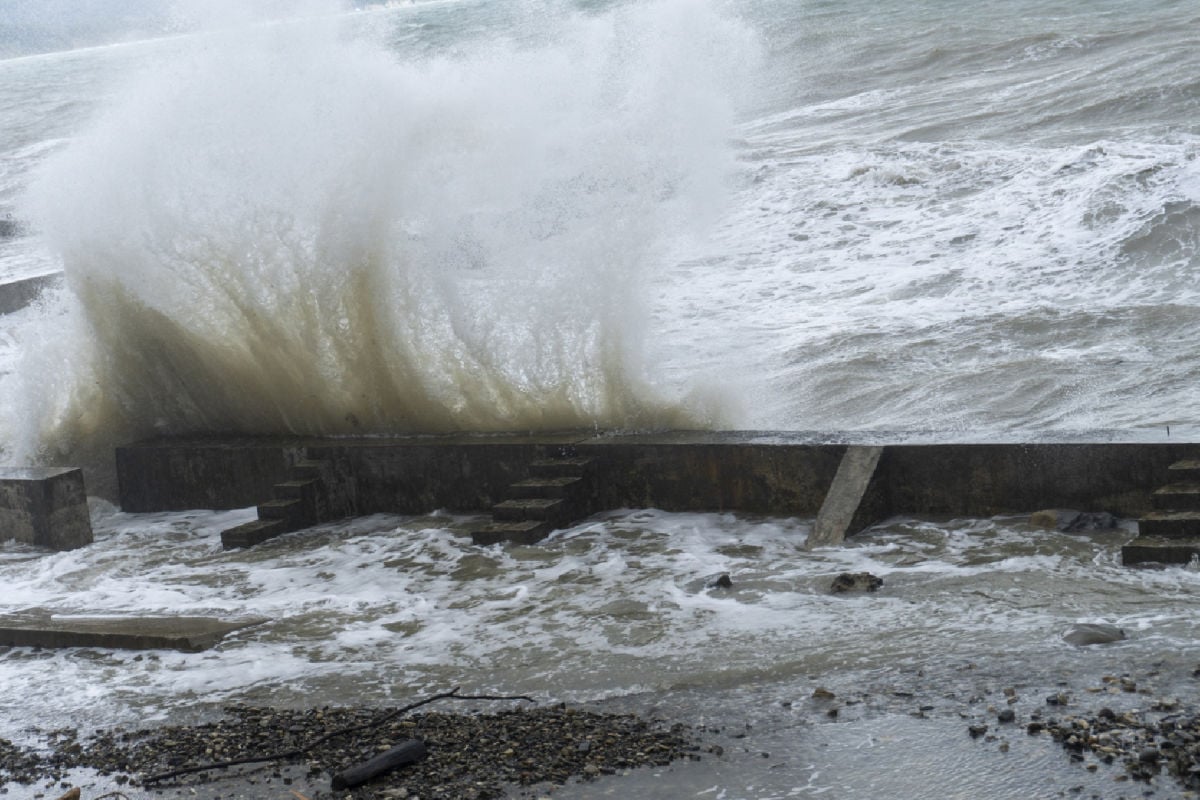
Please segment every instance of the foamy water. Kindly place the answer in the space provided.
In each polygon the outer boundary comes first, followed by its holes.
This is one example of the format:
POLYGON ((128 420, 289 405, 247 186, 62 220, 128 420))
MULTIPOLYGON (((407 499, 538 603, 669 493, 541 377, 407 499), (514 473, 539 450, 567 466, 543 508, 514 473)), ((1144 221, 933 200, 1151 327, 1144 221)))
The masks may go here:
MULTIPOLYGON (((1128 628, 1135 641, 1102 651, 1134 666, 1140 654, 1167 645, 1182 662, 1197 647, 1187 599, 1169 597, 1193 590, 1200 574, 1192 571, 1143 572, 1121 569, 1117 553, 1126 531, 1086 537, 1037 533, 1020 518, 942 523, 897 520, 839 550, 803 551, 809 521, 640 511, 608 513, 532 547, 473 547, 467 533, 472 518, 380 516, 327 525, 246 551, 222 551, 218 532, 250 515, 252 511, 129 515, 103 512, 97 516, 97 545, 56 555, 9 544, 3 562, 8 604, 65 613, 211 614, 231 618, 270 617, 269 623, 233 635, 216 650, 198 656, 157 654, 143 669, 129 655, 97 656, 129 667, 125 680, 104 684, 114 706, 141 713, 181 701, 215 703, 243 695, 297 704, 316 690, 332 700, 385 699, 400 687, 431 689, 469 677, 480 689, 543 692, 582 700, 633 691, 785 680, 891 665, 926 668, 930 652, 947 662, 1011 648, 1034 665, 1043 656, 1076 652, 1058 638, 1075 621, 1110 621, 1128 628), (874 595, 836 596, 827 591, 834 575, 848 571, 870 571, 884 579, 886 589, 874 595), (728 572, 735 589, 708 588, 706 578, 728 572)), ((88 711, 40 676, 26 691, 74 716, 88 711)), ((31 659, 76 664, 75 655, 14 653, 7 655, 10 667, 31 659)))
POLYGON ((215 614, 232 619, 265 616, 268 622, 233 634, 204 654, 10 650, 0 656, 0 683, 9 697, 22 697, 22 713, 6 717, 0 735, 25 739, 30 721, 49 719, 104 725, 201 718, 229 701, 291 705, 395 702, 460 684, 472 691, 532 695, 541 700, 597 701, 721 728, 731 755, 659 783, 660 796, 701 796, 711 778, 722 781, 728 797, 814 796, 830 789, 866 796, 852 754, 825 754, 826 768, 814 775, 805 759, 849 736, 872 748, 880 780, 913 798, 967 773, 966 786, 1016 798, 1035 781, 1098 782, 1045 742, 1022 744, 1023 731, 1010 737, 1030 755, 995 777, 977 771, 997 754, 966 736, 964 718, 983 718, 1003 688, 1016 687, 1022 715, 1043 707, 1046 694, 1066 690, 1085 704, 1107 675, 1135 674, 1152 695, 1105 695, 1094 702, 1143 708, 1156 696, 1194 700, 1193 670, 1200 650, 1192 619, 1200 573, 1191 570, 1133 571, 1118 565, 1124 530, 1084 537, 1035 531, 1021 518, 936 523, 902 519, 855 538, 845 548, 803 551, 810 520, 634 511, 607 513, 532 547, 472 547, 466 517, 375 517, 326 525, 243 551, 222 551, 218 531, 249 517, 249 511, 129 515, 96 507, 97 543, 77 552, 48 554, 8 544, 0 562, 7 604, 71 613, 215 614), (1118 623, 1131 638, 1115 645, 1076 649, 1060 639, 1071 623, 1118 623), (834 574, 863 569, 884 578, 878 593, 841 596, 827 590, 834 574), (734 747, 775 751, 774 775, 760 778, 734 747), (838 694, 843 729, 830 728, 825 706, 809 698, 818 685, 838 694), (900 777, 914 756, 944 764, 936 775, 900 777), (706 578, 728 572, 732 589, 708 588, 706 578), (750 724, 749 741, 725 738, 750 724))

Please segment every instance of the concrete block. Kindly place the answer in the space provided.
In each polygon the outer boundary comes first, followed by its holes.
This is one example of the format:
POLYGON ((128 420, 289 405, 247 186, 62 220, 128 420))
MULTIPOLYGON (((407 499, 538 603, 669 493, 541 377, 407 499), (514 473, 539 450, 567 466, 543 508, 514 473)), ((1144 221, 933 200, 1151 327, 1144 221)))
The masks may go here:
POLYGON ((250 547, 289 532, 285 521, 280 519, 269 519, 261 520, 257 519, 226 530, 221 533, 221 538, 224 549, 233 549, 250 547))
POLYGON ((210 648, 230 632, 267 621, 262 618, 228 621, 207 617, 156 617, 55 615, 46 611, 34 611, 16 615, 0 616, 0 646, 53 648, 82 647, 112 649, 168 649, 195 652, 210 648))
POLYGON ((93 538, 82 471, 77 468, 0 468, 0 539, 12 539, 37 546, 60 550, 74 549, 92 543, 93 538))
POLYGON ((24 278, 5 283, 0 285, 0 314, 5 314, 17 311, 31 304, 38 299, 46 289, 61 284, 62 276, 59 272, 50 274, 24 278))

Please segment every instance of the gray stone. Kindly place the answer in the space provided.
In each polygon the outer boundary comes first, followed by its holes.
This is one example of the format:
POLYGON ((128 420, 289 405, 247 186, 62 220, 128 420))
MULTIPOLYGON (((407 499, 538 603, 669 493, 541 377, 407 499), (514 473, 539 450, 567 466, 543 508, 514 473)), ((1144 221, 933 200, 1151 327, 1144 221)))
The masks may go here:
POLYGON ((32 545, 59 550, 74 549, 91 543, 93 538, 82 471, 77 468, 0 468, 0 539, 13 539, 32 545))
POLYGON ((1100 624, 1082 623, 1074 625, 1063 634, 1063 640, 1070 644, 1083 646, 1087 645, 1104 644, 1122 640, 1127 638, 1123 630, 1116 626, 1107 624, 1100 624))
POLYGON ((706 589, 713 589, 720 588, 725 589, 732 588, 732 580, 727 572, 720 573, 708 576, 704 580, 704 585, 706 589))
POLYGON ((882 579, 868 572, 842 573, 835 577, 831 585, 831 591, 835 593, 842 593, 856 591, 874 592, 885 583, 882 579))

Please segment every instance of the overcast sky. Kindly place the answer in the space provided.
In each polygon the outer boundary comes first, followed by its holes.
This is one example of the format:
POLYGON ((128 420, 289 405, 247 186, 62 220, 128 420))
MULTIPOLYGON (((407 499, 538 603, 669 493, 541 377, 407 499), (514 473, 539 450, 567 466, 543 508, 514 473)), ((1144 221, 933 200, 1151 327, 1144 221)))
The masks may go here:
POLYGON ((315 5, 330 8, 340 5, 371 5, 375 0, 221 0, 0 0, 0 57, 55 51, 183 32, 211 23, 234 12, 240 17, 253 16, 271 17, 295 13, 296 8, 315 5))

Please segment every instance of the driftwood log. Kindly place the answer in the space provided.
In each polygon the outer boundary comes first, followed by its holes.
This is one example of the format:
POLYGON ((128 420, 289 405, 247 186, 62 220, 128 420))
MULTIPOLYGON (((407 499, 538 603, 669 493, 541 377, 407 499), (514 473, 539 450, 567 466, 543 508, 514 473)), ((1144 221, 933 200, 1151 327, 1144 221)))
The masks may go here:
POLYGON ((406 740, 388 750, 383 752, 367 761, 345 770, 332 778, 332 789, 336 791, 355 787, 367 782, 380 775, 407 764, 413 763, 425 757, 427 752, 424 742, 417 740, 406 740))

